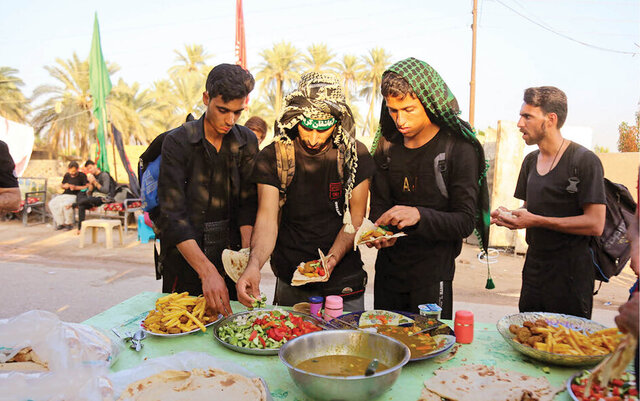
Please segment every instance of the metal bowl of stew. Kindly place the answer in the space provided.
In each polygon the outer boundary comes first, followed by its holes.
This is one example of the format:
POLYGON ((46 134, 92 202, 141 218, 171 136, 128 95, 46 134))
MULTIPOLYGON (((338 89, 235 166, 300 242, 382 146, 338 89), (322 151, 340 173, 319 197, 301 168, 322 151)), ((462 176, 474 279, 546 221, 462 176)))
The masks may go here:
POLYGON ((283 345, 279 352, 280 359, 287 368, 294 383, 311 399, 339 401, 337 400, 371 400, 391 388, 399 376, 403 366, 410 360, 410 352, 407 346, 394 339, 380 334, 362 331, 348 330, 331 330, 311 333, 294 339, 283 345), (382 365, 373 375, 364 376, 365 364, 347 375, 337 375, 334 367, 337 363, 327 364, 327 372, 312 372, 299 365, 313 361, 326 362, 326 358, 336 356, 342 362, 344 357, 354 357, 358 360, 370 361, 376 357, 382 365))

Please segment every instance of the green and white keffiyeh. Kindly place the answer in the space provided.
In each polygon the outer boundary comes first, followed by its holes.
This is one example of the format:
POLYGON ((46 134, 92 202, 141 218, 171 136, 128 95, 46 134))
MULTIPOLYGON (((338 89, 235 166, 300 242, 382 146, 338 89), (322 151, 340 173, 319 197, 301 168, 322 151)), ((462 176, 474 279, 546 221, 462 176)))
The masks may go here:
MULTIPOLYGON (((421 101, 423 107, 427 110, 442 124, 455 135, 458 135, 472 144, 478 155, 478 180, 480 192, 478 198, 475 231, 486 258, 488 246, 490 219, 490 206, 486 176, 488 167, 483 148, 476 136, 474 129, 465 121, 458 117, 460 112, 457 100, 437 71, 425 62, 414 58, 408 58, 392 65, 388 70, 401 76, 408 82, 417 98, 421 101)), ((383 134, 387 140, 399 134, 394 123, 387 110, 386 103, 383 99, 379 126, 374 138, 371 153, 374 154, 380 138, 383 134)), ((494 287, 490 274, 486 286, 489 290, 494 287)))

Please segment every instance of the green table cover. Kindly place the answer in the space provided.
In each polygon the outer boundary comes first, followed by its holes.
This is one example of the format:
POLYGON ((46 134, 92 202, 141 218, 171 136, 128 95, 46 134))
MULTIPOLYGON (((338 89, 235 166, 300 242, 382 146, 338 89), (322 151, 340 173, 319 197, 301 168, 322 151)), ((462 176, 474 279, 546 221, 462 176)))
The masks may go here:
MULTIPOLYGON (((476 322, 473 343, 465 345, 453 345, 457 350, 454 358, 448 361, 439 363, 447 354, 431 359, 415 362, 411 362, 404 367, 399 378, 391 389, 383 394, 378 400, 416 400, 420 397, 424 380, 432 376, 432 372, 441 367, 445 368, 474 363, 500 367, 506 370, 512 370, 536 377, 545 376, 553 386, 562 386, 579 368, 549 366, 530 359, 519 353, 507 344, 497 331, 495 324, 481 323, 476 322)), ((144 341, 144 346, 140 353, 128 348, 121 353, 111 369, 115 372, 135 367, 145 359, 174 354, 183 351, 205 352, 219 358, 230 360, 265 379, 274 400, 306 400, 307 398, 291 379, 286 368, 280 361, 278 356, 257 356, 238 353, 225 348, 216 341, 210 329, 206 333, 199 331, 192 334, 176 337, 169 337, 148 336, 144 341)), ((166 294, 151 292, 143 292, 85 321, 85 323, 109 332, 113 327, 121 333, 139 329, 139 323, 154 306, 157 298, 166 294)), ((237 312, 247 310, 239 302, 232 302, 233 311, 237 312)), ((571 400, 569 394, 565 391, 556 396, 555 400, 571 400)))

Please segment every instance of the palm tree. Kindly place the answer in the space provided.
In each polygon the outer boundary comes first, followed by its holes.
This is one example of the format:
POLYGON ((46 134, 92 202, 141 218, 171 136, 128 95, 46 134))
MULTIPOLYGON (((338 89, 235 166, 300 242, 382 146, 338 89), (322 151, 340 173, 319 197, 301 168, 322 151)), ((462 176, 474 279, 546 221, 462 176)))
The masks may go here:
POLYGON ((178 114, 177 108, 174 104, 172 96, 171 82, 165 79, 154 82, 150 91, 150 95, 156 104, 158 111, 152 118, 154 124, 161 127, 161 132, 163 132, 173 128, 184 122, 186 115, 180 117, 178 114))
POLYGON ((199 77, 193 74, 180 77, 172 76, 170 80, 171 84, 171 99, 176 112, 180 116, 185 116, 189 113, 193 113, 197 115, 204 113, 205 109, 202 99, 202 95, 205 90, 205 80, 201 77, 199 77))
POLYGON ((363 81, 365 85, 360 92, 360 96, 365 96, 369 103, 369 108, 363 129, 364 133, 367 129, 370 134, 374 134, 377 127, 374 115, 375 107, 380 97, 380 87, 382 75, 389 64, 390 55, 382 48, 377 47, 370 50, 368 54, 364 58, 364 63, 366 67, 363 77, 363 81))
POLYGON ((136 144, 147 144, 160 133, 166 130, 164 126, 157 122, 162 120, 161 107, 151 95, 149 90, 140 91, 139 83, 135 83, 129 87, 121 78, 113 88, 108 101, 111 122, 123 133, 125 143, 136 144))
MULTIPOLYGON (((92 117, 92 99, 90 93, 88 60, 80 60, 75 52, 71 60, 56 59, 57 65, 45 67, 49 74, 62 85, 41 85, 34 90, 32 102, 41 97, 46 97, 42 103, 34 107, 35 114, 31 121, 37 135, 43 136, 51 146, 50 150, 57 152, 62 147, 66 154, 76 153, 85 159, 88 155, 91 138, 95 138, 95 121, 92 117)), ((116 64, 107 63, 109 73, 112 74, 120 68, 116 64)))
POLYGON ((357 56, 348 54, 343 56, 342 63, 338 65, 338 70, 341 77, 344 89, 345 97, 348 103, 351 103, 351 94, 357 91, 358 86, 363 79, 364 69, 364 65, 358 61, 357 56))
POLYGON ((29 113, 29 101, 25 97, 19 87, 23 86, 24 82, 16 76, 18 70, 4 66, 3 65, 0 69, 0 116, 19 122, 25 122, 26 115, 29 113))
POLYGON ((275 112, 277 116, 280 114, 285 86, 294 82, 299 78, 299 61, 300 53, 298 49, 288 42, 282 41, 282 42, 274 44, 273 48, 264 50, 260 54, 264 61, 260 66, 260 70, 256 75, 256 79, 262 82, 262 91, 266 93, 273 92, 275 96, 275 112))
MULTIPOLYGON (((44 66, 51 76, 62 85, 41 85, 34 90, 33 100, 43 97, 47 97, 43 103, 36 106, 32 123, 37 135, 43 135, 51 145, 51 150, 56 152, 63 145, 66 154, 70 154, 79 147, 79 153, 84 158, 88 156, 89 140, 93 133, 91 112, 92 108, 92 101, 89 89, 89 65, 87 60, 82 60, 74 53, 72 59, 68 60, 56 59, 57 66, 44 66)), ((110 73, 118 69, 114 66, 110 66, 110 73)))
POLYGON ((335 54, 325 45, 327 44, 313 44, 307 48, 308 54, 303 55, 303 63, 308 72, 312 71, 320 73, 334 73, 340 66, 340 64, 332 60, 335 58, 335 54))
POLYGON ((204 49, 202 45, 194 44, 190 45, 185 45, 185 50, 184 54, 177 50, 173 51, 177 55, 176 60, 179 64, 171 67, 169 71, 171 75, 182 75, 188 73, 208 74, 208 66, 206 61, 214 56, 207 53, 204 49))

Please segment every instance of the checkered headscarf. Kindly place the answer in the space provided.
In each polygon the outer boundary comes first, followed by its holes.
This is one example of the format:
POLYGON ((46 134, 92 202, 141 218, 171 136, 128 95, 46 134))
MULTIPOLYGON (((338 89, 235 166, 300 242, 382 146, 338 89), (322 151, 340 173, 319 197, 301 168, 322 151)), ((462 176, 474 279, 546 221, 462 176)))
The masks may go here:
POLYGON ((301 77, 298 88, 284 98, 283 109, 275 125, 275 140, 287 143, 297 136, 296 125, 304 119, 325 120, 332 118, 337 120, 336 127, 333 133, 333 141, 344 163, 342 169, 344 178, 345 200, 343 219, 346 232, 356 232, 351 223, 351 217, 349 207, 349 202, 355 182, 355 175, 358 164, 355 136, 355 126, 352 112, 347 104, 339 78, 333 75, 310 72, 301 77))

